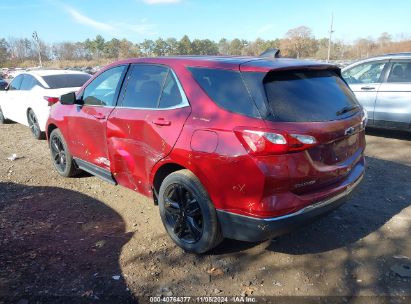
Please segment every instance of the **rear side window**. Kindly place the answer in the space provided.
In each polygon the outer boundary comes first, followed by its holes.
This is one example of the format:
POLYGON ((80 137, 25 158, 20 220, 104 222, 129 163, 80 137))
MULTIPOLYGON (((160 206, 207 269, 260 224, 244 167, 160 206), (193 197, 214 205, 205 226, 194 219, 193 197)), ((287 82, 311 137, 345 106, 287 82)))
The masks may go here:
POLYGON ((183 103, 183 98, 181 94, 180 89, 176 80, 175 77, 171 71, 169 71, 164 85, 162 95, 160 99, 159 106, 159 108, 167 108, 174 107, 178 105, 183 103))
POLYGON ((392 83, 394 83, 411 82, 411 62, 407 61, 404 61, 400 62, 393 62, 390 71, 387 81, 387 82, 392 83))
POLYGON ((157 108, 160 97, 161 91, 168 73, 168 68, 162 66, 150 65, 134 65, 128 78, 127 85, 121 105, 122 107, 141 108, 157 108))
POLYGON ((55 75, 43 76, 44 81, 46 82, 50 89, 66 88, 79 87, 83 86, 83 84, 87 82, 91 76, 92 75, 86 74, 58 74, 60 75, 55 75))
POLYGON ((238 71, 217 69, 199 68, 189 68, 195 80, 214 102, 221 107, 229 111, 252 117, 255 117, 259 118, 260 116, 255 104, 247 90, 244 83, 240 72, 238 71))
POLYGON ((326 70, 305 70, 301 71, 295 71, 273 72, 267 74, 263 81, 269 107, 272 113, 273 120, 284 122, 314 122, 329 121, 347 117, 360 110, 357 100, 351 91, 345 83, 334 71, 326 70))
POLYGON ((165 109, 188 106, 188 102, 179 83, 178 82, 174 73, 172 70, 165 66, 144 64, 135 64, 132 67, 128 77, 127 84, 125 88, 121 105, 121 107, 155 109, 165 109))

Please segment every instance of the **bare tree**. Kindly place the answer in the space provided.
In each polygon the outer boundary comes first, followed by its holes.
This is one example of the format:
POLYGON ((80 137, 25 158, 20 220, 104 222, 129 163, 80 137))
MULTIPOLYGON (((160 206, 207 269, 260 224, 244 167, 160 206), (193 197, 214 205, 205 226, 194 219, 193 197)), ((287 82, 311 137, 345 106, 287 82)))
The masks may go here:
POLYGON ((0 38, 0 66, 4 66, 8 59, 9 55, 9 46, 6 40, 7 39, 2 38, 1 40, 0 38))
POLYGON ((313 56, 313 50, 315 47, 315 40, 312 34, 311 29, 305 26, 299 26, 299 27, 291 29, 286 33, 286 38, 285 45, 288 49, 291 48, 294 52, 295 56, 298 58, 305 56, 313 56))
MULTIPOLYGON (((190 40, 188 36, 184 36, 179 40, 172 38, 165 39, 159 38, 154 41, 147 39, 139 43, 134 43, 126 39, 120 39, 114 38, 107 41, 99 35, 92 39, 87 39, 81 42, 69 42, 65 41, 57 43, 49 44, 39 40, 41 58, 47 61, 63 60, 61 61, 95 60, 96 64, 104 64, 109 61, 124 58, 147 56, 178 55, 246 55, 257 56, 269 48, 280 48, 283 57, 311 58, 326 59, 328 50, 329 38, 315 39, 310 28, 303 26, 299 26, 288 31, 283 39, 266 40, 259 38, 252 41, 243 40, 237 38, 230 40, 224 38, 217 42, 207 39, 196 39, 190 40)), ((393 38, 391 34, 384 32, 375 40, 370 37, 357 39, 354 43, 347 43, 341 40, 335 39, 332 45, 331 59, 357 59, 390 52, 405 52, 411 49, 411 36, 402 36, 393 38)), ((33 39, 11 37, 6 39, 0 37, 0 66, 31 66, 38 55, 38 48, 33 39)))
POLYGON ((379 37, 377 40, 379 47, 383 49, 389 47, 392 42, 392 35, 386 32, 383 32, 379 37))

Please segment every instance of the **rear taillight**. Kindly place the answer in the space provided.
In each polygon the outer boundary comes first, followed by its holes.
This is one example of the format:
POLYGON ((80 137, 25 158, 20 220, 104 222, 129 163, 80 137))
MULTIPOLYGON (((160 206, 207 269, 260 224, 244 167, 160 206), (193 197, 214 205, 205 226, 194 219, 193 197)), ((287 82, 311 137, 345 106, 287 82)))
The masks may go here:
POLYGON ((250 154, 257 155, 261 155, 282 154, 305 150, 310 148, 317 144, 317 140, 312 135, 290 133, 283 131, 267 131, 243 129, 235 129, 234 131, 239 140, 250 154))
POLYGON ((44 96, 44 99, 48 102, 48 106, 51 106, 56 103, 59 102, 59 98, 55 97, 44 96))

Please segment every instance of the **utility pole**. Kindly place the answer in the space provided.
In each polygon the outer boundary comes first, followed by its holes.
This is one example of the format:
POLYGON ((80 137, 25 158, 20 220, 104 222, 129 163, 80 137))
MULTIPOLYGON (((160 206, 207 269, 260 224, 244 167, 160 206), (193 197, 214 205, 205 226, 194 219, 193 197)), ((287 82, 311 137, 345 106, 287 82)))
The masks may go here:
POLYGON ((332 12, 331 18, 331 22, 329 34, 328 48, 327 63, 329 62, 331 53, 331 44, 332 34, 334 33, 333 26, 333 14, 332 12))
POLYGON ((34 40, 37 44, 38 51, 39 63, 40 67, 42 67, 41 53, 40 44, 37 32, 35 30, 32 35, 32 36, 34 40))

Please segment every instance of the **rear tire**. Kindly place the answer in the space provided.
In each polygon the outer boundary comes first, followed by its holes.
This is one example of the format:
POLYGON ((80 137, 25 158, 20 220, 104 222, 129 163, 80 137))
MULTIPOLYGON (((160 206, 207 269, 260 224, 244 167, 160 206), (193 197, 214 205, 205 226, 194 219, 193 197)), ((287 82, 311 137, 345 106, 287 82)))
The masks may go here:
POLYGON ((204 253, 217 246, 223 239, 217 217, 215 208, 208 195, 205 189, 199 180, 191 171, 185 169, 171 173, 166 177, 160 187, 159 196, 159 206, 161 219, 169 235, 175 243, 183 249, 189 252, 200 253, 204 253))
POLYGON ((45 133, 41 131, 37 118, 34 112, 30 109, 27 114, 27 118, 28 122, 31 132, 35 139, 39 140, 41 139, 45 139, 45 133))
POLYGON ((8 121, 5 117, 0 107, 0 124, 6 124, 8 121))
POLYGON ((81 171, 75 164, 72 156, 69 150, 65 140, 62 134, 59 129, 55 129, 50 133, 49 144, 51 155, 52 161, 54 166, 56 170, 61 176, 66 177, 73 177, 79 174, 81 171))

